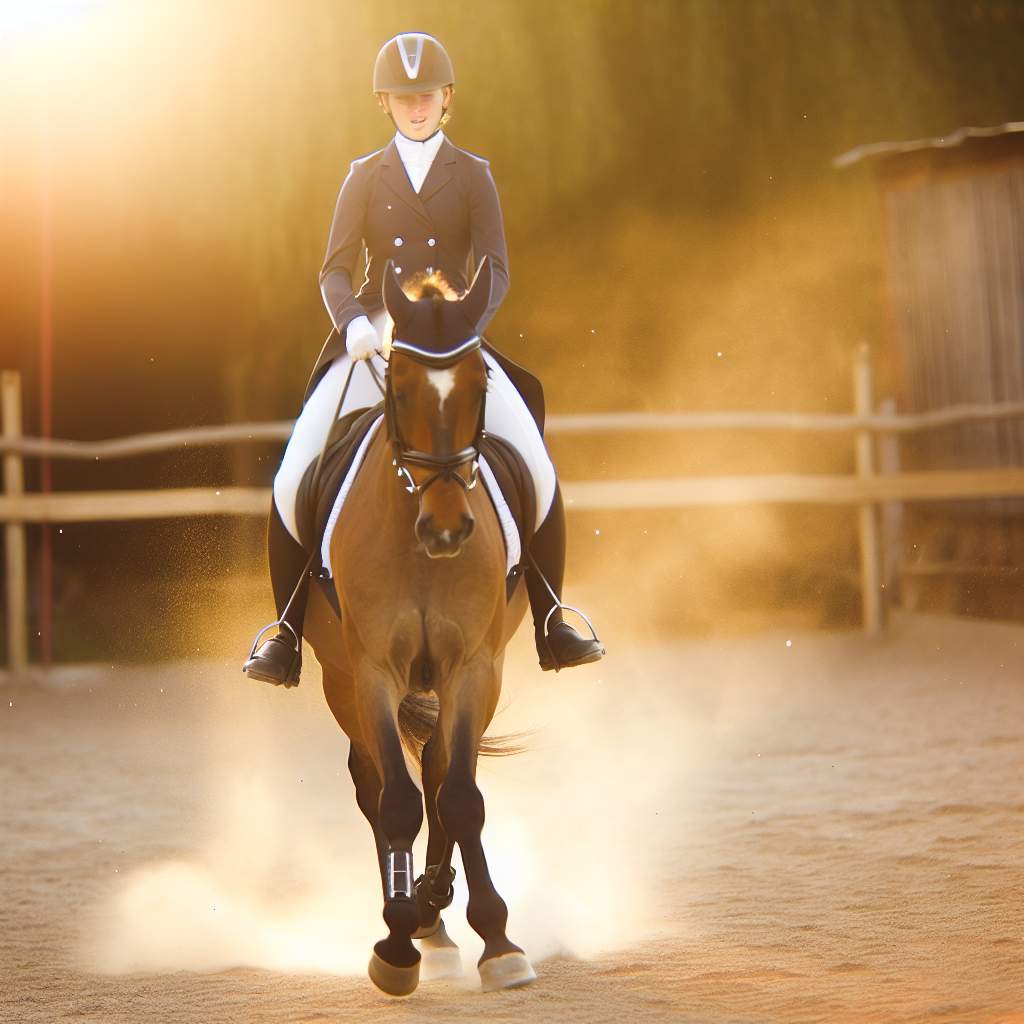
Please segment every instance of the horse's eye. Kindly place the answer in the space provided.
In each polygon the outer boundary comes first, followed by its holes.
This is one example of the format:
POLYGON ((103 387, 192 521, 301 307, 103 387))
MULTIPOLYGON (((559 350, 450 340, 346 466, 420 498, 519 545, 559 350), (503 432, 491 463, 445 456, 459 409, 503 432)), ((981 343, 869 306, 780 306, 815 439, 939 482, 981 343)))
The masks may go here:
POLYGON ((397 403, 401 405, 405 405, 406 397, 405 392, 397 391, 394 393, 394 397, 397 403))

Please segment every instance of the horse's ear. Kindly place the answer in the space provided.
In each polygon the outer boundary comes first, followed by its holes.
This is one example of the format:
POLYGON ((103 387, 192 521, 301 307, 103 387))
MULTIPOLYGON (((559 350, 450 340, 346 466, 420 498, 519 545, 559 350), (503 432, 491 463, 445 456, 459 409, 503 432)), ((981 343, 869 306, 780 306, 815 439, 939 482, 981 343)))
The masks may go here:
POLYGON ((395 274, 393 261, 388 258, 383 271, 383 283, 382 294, 386 310, 394 323, 406 323, 411 313, 412 303, 402 289, 395 274))
POLYGON ((481 260, 471 285, 460 304, 461 308, 469 322, 477 326, 482 319, 490 303, 491 295, 492 279, 491 260, 485 255, 481 260))

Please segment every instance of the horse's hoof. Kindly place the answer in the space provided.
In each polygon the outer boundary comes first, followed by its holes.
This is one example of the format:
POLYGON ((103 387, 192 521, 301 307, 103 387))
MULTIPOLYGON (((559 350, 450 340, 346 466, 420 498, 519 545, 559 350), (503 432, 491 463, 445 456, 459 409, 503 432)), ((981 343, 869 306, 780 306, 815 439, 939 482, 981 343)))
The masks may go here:
POLYGON ((441 923, 434 933, 422 940, 420 946, 422 957, 424 980, 435 980, 462 976, 462 958, 458 947, 448 936, 443 924, 441 923))
POLYGON ((378 988, 387 994, 394 996, 408 996, 418 987, 420 968, 420 961, 409 967, 396 966, 386 962, 375 951, 371 957, 368 967, 368 973, 370 978, 378 988))
POLYGON ((522 986, 536 980, 536 975, 526 956, 521 952, 510 952, 484 961, 479 964, 479 970, 483 992, 522 986))

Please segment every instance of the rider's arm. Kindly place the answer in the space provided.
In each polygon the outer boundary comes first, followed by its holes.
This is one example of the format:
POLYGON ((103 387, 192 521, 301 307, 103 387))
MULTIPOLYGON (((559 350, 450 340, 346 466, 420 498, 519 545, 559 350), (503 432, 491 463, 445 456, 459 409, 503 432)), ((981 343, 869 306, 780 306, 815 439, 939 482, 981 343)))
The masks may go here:
POLYGON ((509 288, 508 256, 501 209, 496 187, 487 162, 480 159, 470 193, 470 225, 474 264, 478 266, 485 253, 490 259, 492 275, 492 285, 490 302, 477 328, 482 332, 497 310, 509 288))
POLYGON ((339 333, 344 333, 349 323, 357 317, 365 317, 366 311, 354 295, 353 282, 357 264, 362 254, 366 205, 366 189, 367 169, 357 161, 353 163, 339 193, 330 230, 325 261, 319 277, 321 292, 330 317, 339 333))

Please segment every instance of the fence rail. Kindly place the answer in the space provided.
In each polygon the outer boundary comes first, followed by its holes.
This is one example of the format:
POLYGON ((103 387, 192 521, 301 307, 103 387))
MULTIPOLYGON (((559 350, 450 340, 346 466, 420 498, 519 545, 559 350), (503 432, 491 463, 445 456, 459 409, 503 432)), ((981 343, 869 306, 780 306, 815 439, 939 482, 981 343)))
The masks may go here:
MULTIPOLYGON (((545 434, 570 434, 612 432, 666 432, 696 430, 775 430, 844 433, 864 431, 879 435, 902 434, 978 421, 1024 417, 1024 402, 992 404, 971 404, 913 414, 812 414, 777 412, 615 412, 548 416, 545 434)), ((80 460, 122 458, 188 448, 195 449, 239 443, 268 443, 284 441, 290 436, 294 421, 269 421, 179 429, 94 441, 80 441, 23 437, 0 437, 0 454, 80 460)))
MULTIPOLYGON (((601 481, 563 481, 562 490, 569 511, 596 511, 719 506, 737 504, 805 504, 848 505, 911 501, 1024 496, 1024 469, 997 469, 993 470, 923 472, 865 476, 773 474, 702 477, 624 479, 601 481)), ((271 488, 208 487, 200 488, 166 488, 152 491, 122 490, 0 497, 0 521, 28 523, 70 523, 222 515, 265 516, 269 508, 271 488)))
MULTIPOLYGON (((976 421, 1024 417, 1024 402, 962 406, 916 414, 876 413, 867 347, 860 348, 854 367, 855 413, 809 414, 770 412, 609 413, 548 417, 547 434, 705 430, 774 430, 854 433, 856 475, 813 475, 785 474, 563 482, 563 490, 569 511, 671 508, 735 504, 800 503, 858 506, 863 622, 868 633, 877 633, 882 626, 881 579, 877 511, 879 504, 905 501, 1024 496, 1024 467, 932 472, 875 472, 875 441, 893 444, 896 435, 976 421)), ((0 522, 5 522, 7 623, 9 662, 16 673, 27 662, 25 524, 101 521, 223 515, 264 516, 269 508, 271 489, 234 487, 24 494, 22 460, 27 457, 98 460, 239 443, 281 442, 291 434, 290 421, 240 424, 167 431, 92 442, 30 438, 21 434, 20 381, 16 373, 5 372, 2 379, 3 429, 0 440, 4 469, 4 493, 0 498, 0 522)))

